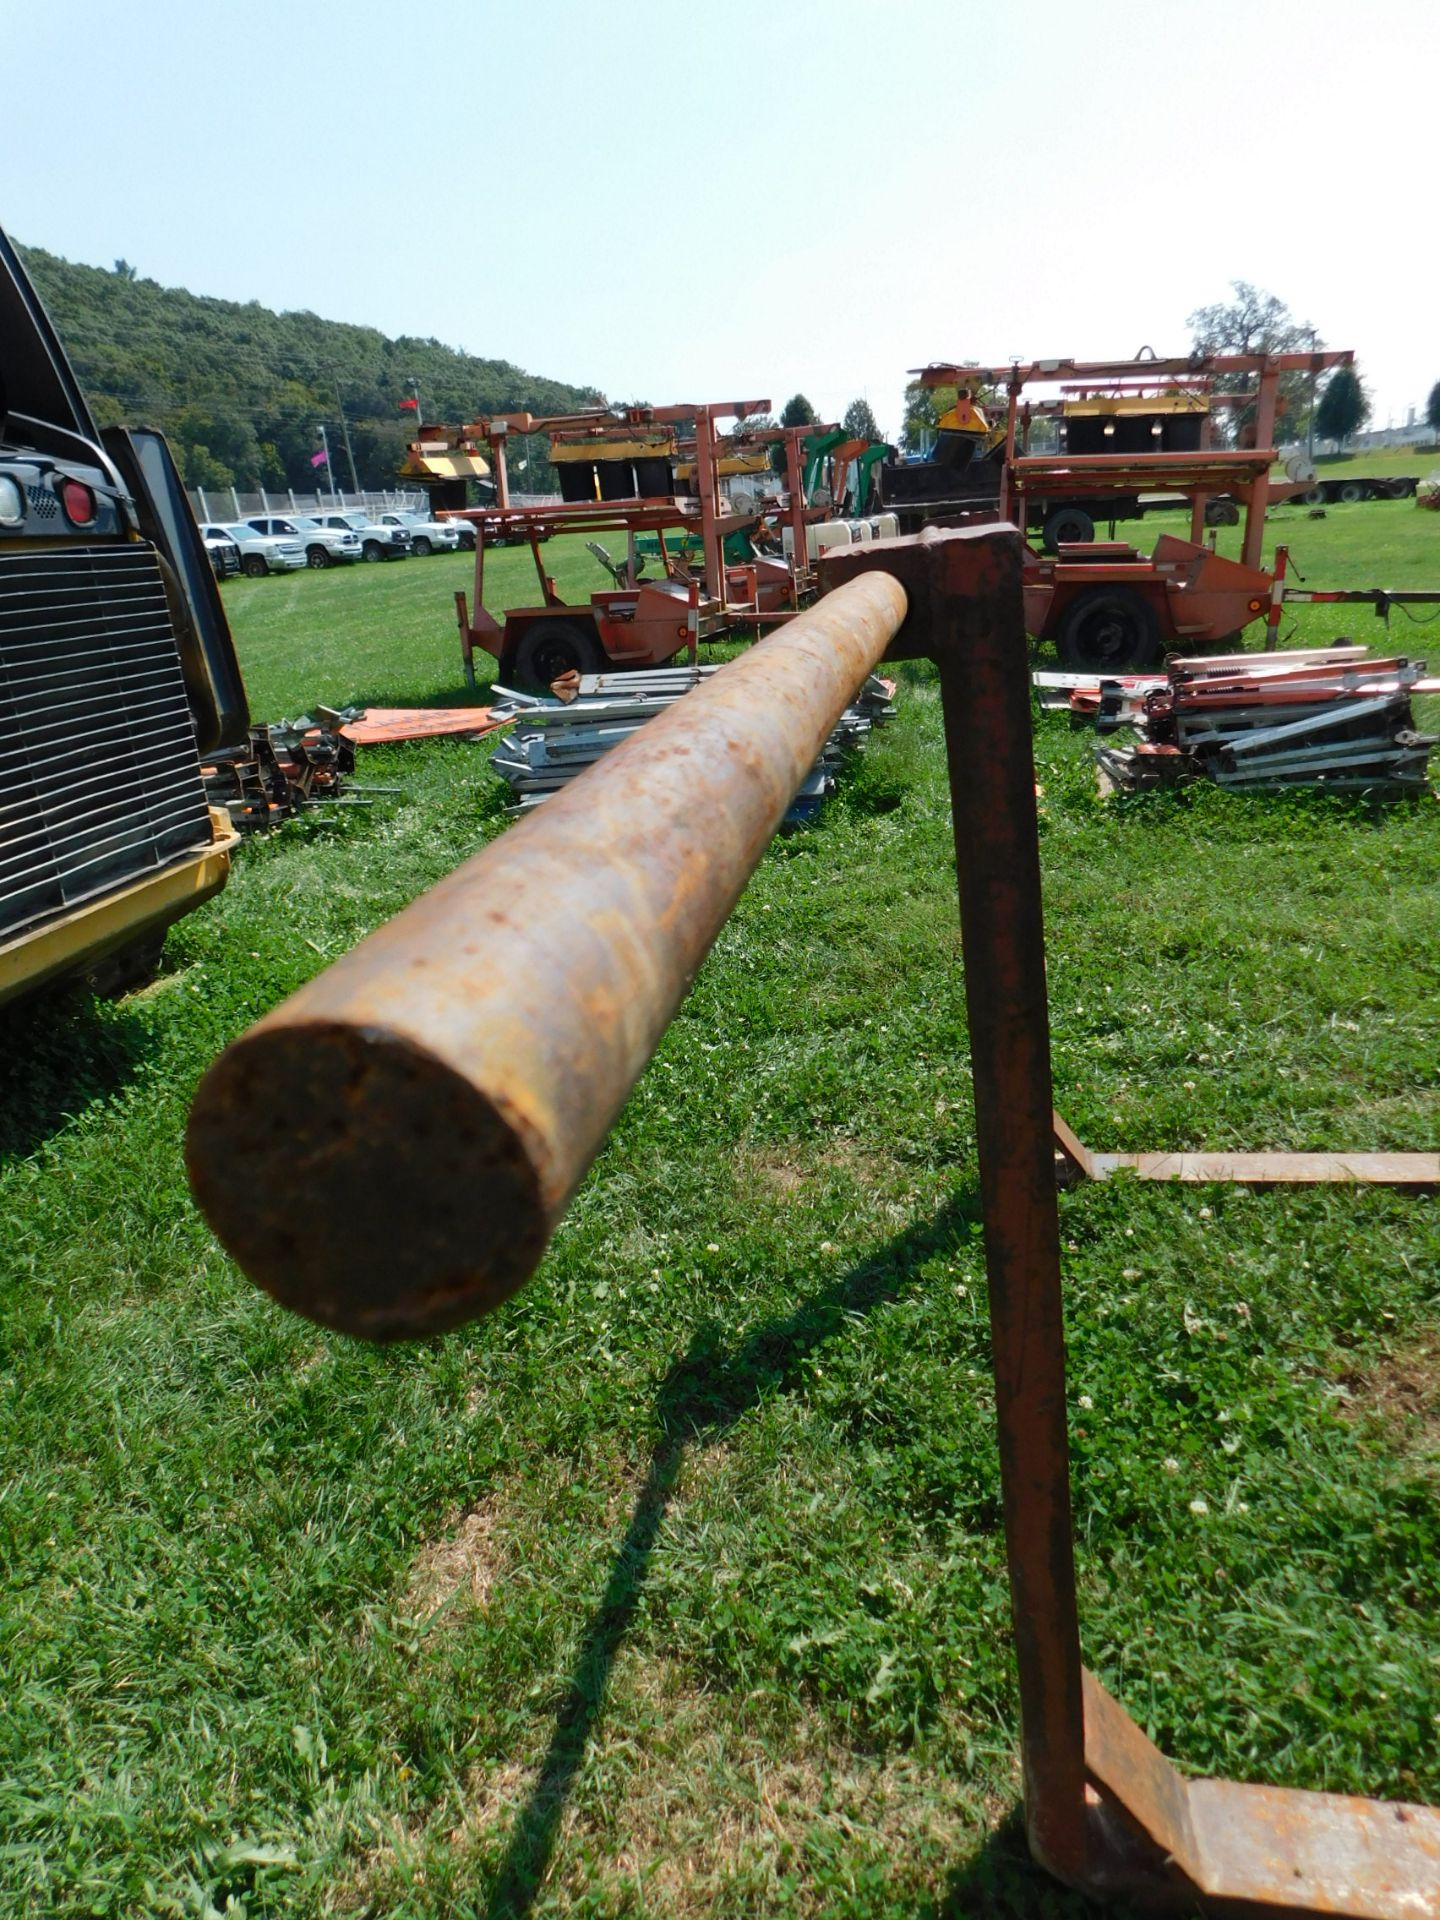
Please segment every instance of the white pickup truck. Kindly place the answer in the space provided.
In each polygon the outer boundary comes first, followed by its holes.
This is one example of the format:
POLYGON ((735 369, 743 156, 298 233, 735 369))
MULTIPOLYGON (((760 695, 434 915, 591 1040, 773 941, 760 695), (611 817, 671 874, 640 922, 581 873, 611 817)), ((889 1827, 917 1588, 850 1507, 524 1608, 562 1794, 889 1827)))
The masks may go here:
POLYGON ((305 549, 307 566, 318 569, 359 560, 361 552, 360 541, 355 534, 326 526, 312 516, 279 517, 275 516, 258 516, 246 522, 258 534, 299 540, 305 549))
POLYGON ((344 514, 328 513, 316 516, 324 527, 354 534, 359 540, 362 559, 369 562, 408 557, 412 549, 410 529, 402 524, 377 522, 364 513, 358 511, 344 514))
POLYGON ((454 552, 460 544, 459 530, 456 525, 435 520, 419 512, 386 512, 376 516, 380 524, 403 528, 411 534, 413 552, 418 555, 425 555, 435 552, 454 552))

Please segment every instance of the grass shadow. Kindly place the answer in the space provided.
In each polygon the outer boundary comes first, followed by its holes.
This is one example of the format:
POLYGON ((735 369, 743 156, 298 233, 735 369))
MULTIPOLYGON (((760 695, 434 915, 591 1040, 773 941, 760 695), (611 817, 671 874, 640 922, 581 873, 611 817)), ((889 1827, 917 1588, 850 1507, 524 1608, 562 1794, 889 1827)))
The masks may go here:
POLYGON ((790 1314, 763 1322, 729 1347, 713 1322, 702 1326, 661 1384, 656 1403, 658 1439, 599 1605, 586 1628, 538 1777, 516 1820, 485 1912, 486 1920, 522 1920, 531 1912, 549 1866, 565 1807, 604 1708, 610 1675, 638 1607, 653 1550, 689 1448, 719 1442, 750 1411, 798 1381, 813 1353, 854 1320, 899 1297, 922 1262, 948 1247, 981 1217, 978 1189, 968 1185, 925 1224, 885 1243, 840 1278, 801 1301, 790 1314))
POLYGON ((970 1858, 948 1877, 942 1896, 916 1909, 915 1920, 1107 1920, 1126 1920, 1135 1910, 1127 1904, 1098 1901, 1059 1883, 1035 1863, 1029 1851, 1022 1809, 1017 1805, 986 1837, 970 1858))
POLYGON ((117 1007, 97 1001, 81 985, 57 985, 0 1008, 0 1161, 27 1157, 81 1113, 122 1089, 153 1050, 153 1037, 146 1024, 117 1007))

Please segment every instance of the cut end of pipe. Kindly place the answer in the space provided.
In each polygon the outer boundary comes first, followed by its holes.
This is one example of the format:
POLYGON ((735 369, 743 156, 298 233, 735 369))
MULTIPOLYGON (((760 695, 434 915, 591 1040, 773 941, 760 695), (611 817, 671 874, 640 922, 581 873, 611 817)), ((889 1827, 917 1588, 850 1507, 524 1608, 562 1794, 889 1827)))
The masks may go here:
POLYGON ((185 1152, 193 1193, 219 1240, 248 1276, 283 1305, 327 1327, 373 1341, 392 1341, 440 1333, 493 1310, 525 1283, 541 1258, 552 1228, 534 1164, 516 1127, 485 1095, 430 1054, 394 1033, 328 1023, 264 1027, 230 1047, 205 1075, 191 1109, 185 1152))

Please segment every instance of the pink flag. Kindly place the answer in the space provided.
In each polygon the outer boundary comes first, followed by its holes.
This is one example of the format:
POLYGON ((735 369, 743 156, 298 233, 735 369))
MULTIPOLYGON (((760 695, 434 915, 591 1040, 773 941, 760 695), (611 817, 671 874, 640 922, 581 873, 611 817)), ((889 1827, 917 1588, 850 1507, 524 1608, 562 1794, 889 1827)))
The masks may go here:
POLYGON ((311 457, 311 463, 312 467, 317 467, 328 464, 328 455, 323 449, 314 453, 311 457))

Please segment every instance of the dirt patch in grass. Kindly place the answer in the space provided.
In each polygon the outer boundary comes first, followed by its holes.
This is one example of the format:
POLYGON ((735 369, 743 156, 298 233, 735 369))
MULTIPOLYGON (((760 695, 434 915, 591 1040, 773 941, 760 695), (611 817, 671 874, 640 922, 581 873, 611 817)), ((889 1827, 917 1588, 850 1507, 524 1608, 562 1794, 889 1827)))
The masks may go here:
POLYGON ((1344 1408, 1351 1419, 1368 1415, 1378 1418, 1400 1451, 1410 1458, 1421 1459, 1440 1472, 1440 1331, 1431 1331, 1382 1356, 1371 1368, 1345 1376, 1341 1383, 1345 1395, 1344 1408))
POLYGON ((465 1514, 439 1538, 426 1544, 415 1558, 401 1603, 401 1611, 413 1619, 427 1620, 461 1594, 477 1607, 482 1607, 506 1564, 506 1553, 493 1507, 487 1503, 465 1514))
MULTIPOLYGON (((1008 1804, 934 1759, 857 1752, 840 1745, 809 1710, 705 1691, 674 1661, 629 1649, 617 1662, 605 1717, 559 1822, 543 1896, 564 1910, 594 1884, 597 1871, 609 1885, 642 1888, 645 1912, 697 1920, 788 1900, 787 1911, 818 1914, 833 1894, 813 1868, 840 1844, 913 1879, 912 1896, 939 1895, 945 1879, 1003 1816, 1008 1804)), ((472 1802, 450 1837, 456 1846, 491 1850, 502 1837, 510 1845, 528 1817, 537 1774, 504 1764, 475 1770, 472 1802)))
POLYGON ((811 1145, 737 1146, 732 1156, 733 1178, 742 1191, 760 1191, 788 1200, 806 1192, 819 1192, 837 1172, 869 1190, 887 1189, 906 1180, 906 1171, 892 1156, 845 1136, 833 1136, 811 1145))

